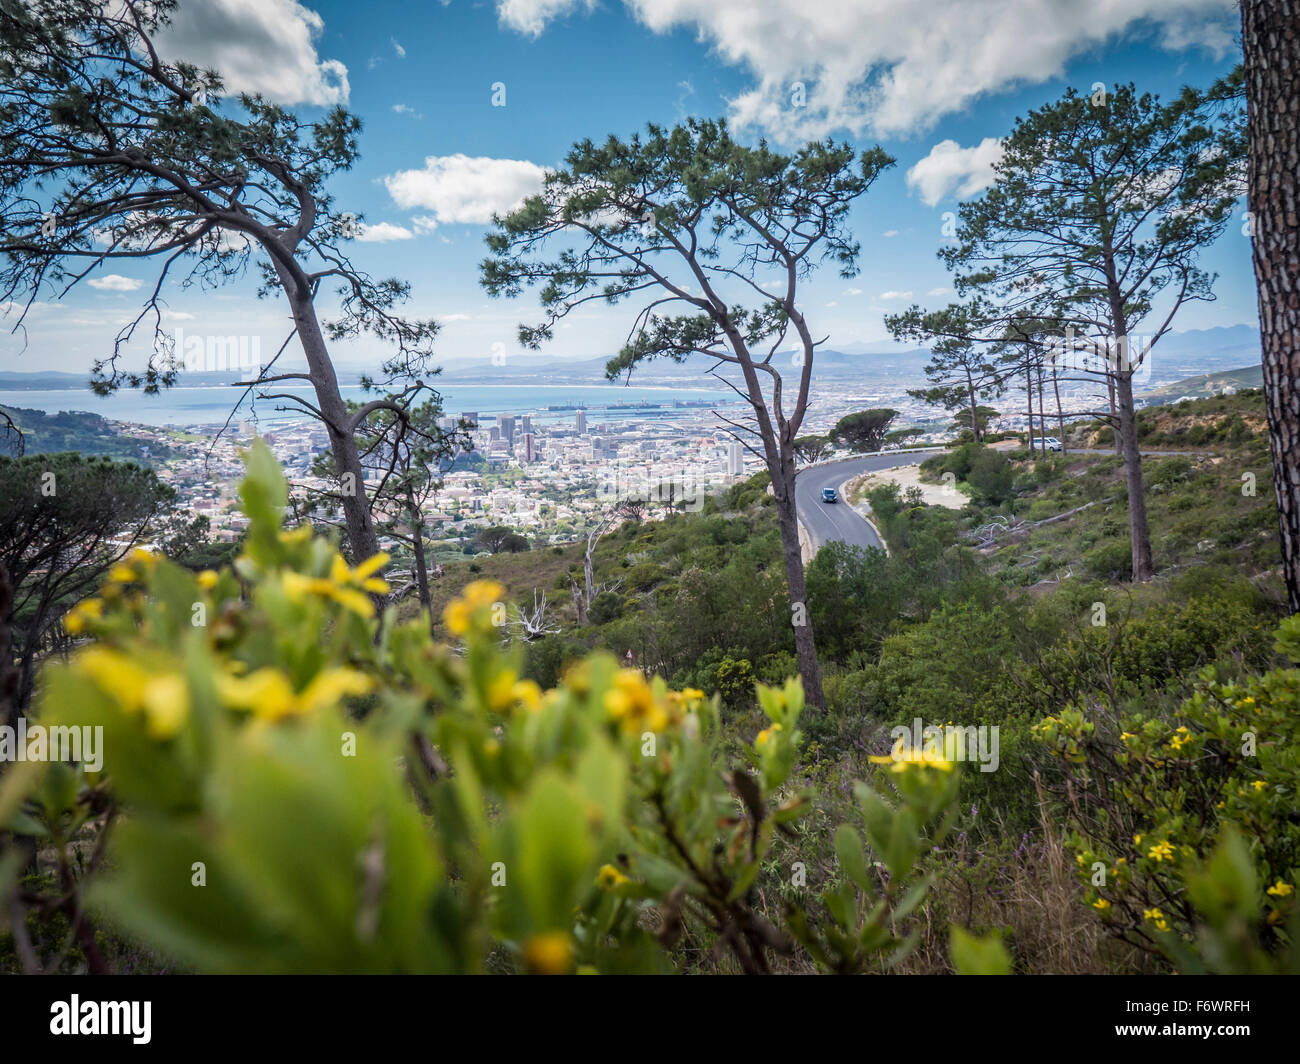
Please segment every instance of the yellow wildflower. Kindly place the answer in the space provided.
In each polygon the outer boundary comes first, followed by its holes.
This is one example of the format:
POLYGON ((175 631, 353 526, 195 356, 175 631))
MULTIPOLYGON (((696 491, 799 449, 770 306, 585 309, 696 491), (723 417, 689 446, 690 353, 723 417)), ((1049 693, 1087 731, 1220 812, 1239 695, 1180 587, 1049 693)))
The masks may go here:
POLYGON ((160 739, 170 738, 179 732, 189 714, 190 708, 189 690, 184 678, 179 674, 174 673, 155 677, 148 681, 142 694, 142 705, 146 721, 146 732, 151 738, 160 739))
POLYGON ((881 764, 891 764, 890 771, 896 773, 904 772, 912 765, 921 764, 946 772, 953 771, 953 763, 937 751, 926 747, 919 748, 906 745, 904 741, 900 740, 890 755, 875 755, 868 757, 871 762, 881 764))
POLYGON ((1286 897, 1291 895, 1294 891, 1293 886, 1280 879, 1272 886, 1268 887, 1266 893, 1271 896, 1280 897, 1286 897))
POLYGON ((1172 860, 1174 855, 1174 849, 1171 843, 1166 840, 1159 843, 1151 847, 1148 851, 1148 857, 1158 862, 1166 860, 1172 860))
POLYGON ((292 571, 286 571, 282 576, 283 587, 290 598, 296 600, 312 595, 331 600, 359 616, 369 619, 374 615, 374 605, 367 593, 382 594, 389 590, 389 584, 371 574, 388 562, 389 555, 379 552, 353 569, 348 567, 341 555, 334 554, 329 578, 311 577, 292 571))
POLYGON ((211 590, 217 583, 219 578, 216 571, 209 569, 199 573, 196 578, 198 585, 205 590, 211 590))
POLYGON ((506 589, 498 581, 478 580, 470 583, 463 590, 461 596, 449 603, 443 612, 443 621, 451 635, 460 636, 467 634, 476 622, 485 630, 489 626, 484 623, 488 618, 483 608, 493 606, 503 598, 506 589))
POLYGON ((1099 898, 1093 902, 1093 907, 1102 912, 1108 911, 1111 907, 1110 901, 1104 898, 1099 898))
POLYGON ((370 692, 374 683, 368 676, 350 668, 332 668, 324 670, 311 680, 303 690, 295 692, 286 674, 272 667, 263 667, 243 678, 227 674, 218 677, 218 689, 224 703, 231 708, 247 710, 261 720, 274 721, 293 716, 308 715, 349 695, 360 695, 370 692))
POLYGON ((604 706, 610 718, 620 723, 624 731, 635 734, 644 731, 661 731, 669 725, 673 719, 668 710, 656 698, 653 690, 643 674, 635 668, 623 668, 615 675, 612 687, 604 696, 604 706))
POLYGON ((166 739, 176 735, 189 715, 190 703, 188 688, 183 677, 177 673, 151 674, 122 653, 97 645, 84 651, 74 661, 74 668, 116 699, 117 703, 128 713, 144 712, 147 733, 151 738, 166 739))
POLYGON ((605 864, 599 869, 596 881, 601 888, 608 890, 626 883, 630 882, 629 877, 612 864, 605 864))
POLYGON ((76 635, 83 632, 91 621, 103 617, 104 603, 100 598, 87 598, 70 609, 63 622, 65 630, 70 634, 76 635))
POLYGON ((534 974, 552 975, 564 974, 570 970, 573 962, 573 946, 571 938, 567 932, 557 930, 534 935, 525 942, 523 948, 524 959, 529 971, 534 974))

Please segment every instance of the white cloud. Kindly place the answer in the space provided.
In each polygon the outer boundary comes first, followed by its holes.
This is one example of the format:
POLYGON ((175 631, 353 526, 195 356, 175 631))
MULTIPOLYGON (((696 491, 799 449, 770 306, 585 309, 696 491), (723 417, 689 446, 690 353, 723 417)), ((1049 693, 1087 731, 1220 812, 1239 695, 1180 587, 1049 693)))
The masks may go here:
POLYGON ((405 49, 396 39, 390 38, 390 41, 398 58, 405 58, 407 53, 405 49))
MULTIPOLYGON (((794 0, 623 0, 634 17, 657 34, 690 28, 728 64, 748 70, 753 86, 730 101, 734 122, 759 127, 788 142, 837 130, 891 136, 923 130, 945 115, 959 112, 984 95, 1061 76, 1067 61, 1120 35, 1151 34, 1165 48, 1221 47, 1235 10, 1234 0, 1103 0, 1096 4, 1061 0, 925 0, 837 0, 836 4, 794 0), (793 106, 796 81, 804 84, 805 105, 793 106)), ((496 0, 501 23, 535 37, 554 19, 595 8, 595 0, 496 0)))
POLYGON ((908 299, 913 297, 913 291, 902 291, 890 290, 880 294, 879 299, 889 301, 908 299))
POLYGON ((989 137, 982 140, 979 145, 963 148, 954 140, 944 140, 934 145, 928 154, 907 171, 906 180, 908 187, 919 194, 926 205, 933 207, 942 199, 955 192, 958 199, 969 198, 988 188, 994 181, 993 166, 1002 158, 1003 150, 999 139, 989 137))
POLYGON ((382 243, 386 242, 412 239, 414 235, 409 229, 386 222, 372 224, 363 224, 356 238, 359 242, 368 243, 382 243))
POLYGON ((955 294, 954 288, 941 286, 932 289, 927 292, 927 296, 936 297, 949 296, 955 294))
POLYGON ((890 229, 883 232, 882 236, 885 238, 891 238, 898 235, 899 230, 895 229, 890 229))
POLYGON ((469 156, 458 154, 449 156, 428 156, 422 169, 399 171, 383 180, 396 205, 408 209, 423 208, 433 213, 412 218, 418 231, 428 231, 440 224, 488 224, 493 215, 511 210, 528 196, 540 190, 545 170, 530 161, 469 156))
POLYGON ((115 274, 108 274, 102 277, 89 279, 87 283, 93 288, 100 291, 121 292, 130 292, 138 289, 142 286, 142 281, 115 274))
POLYGON ((862 294, 863 290, 855 287, 851 287, 845 290, 844 295, 857 296, 862 294))
POLYGON ((183 59, 219 71, 223 77, 227 91, 259 93, 278 103, 328 105, 346 103, 350 94, 346 66, 337 60, 319 58, 315 44, 325 25, 321 16, 295 0, 182 0, 169 25, 158 36, 160 51, 170 59, 183 59))
POLYGON ((576 9, 581 9, 589 13, 597 8, 596 0, 497 0, 498 17, 502 23, 520 32, 536 37, 542 33, 547 23, 576 9))

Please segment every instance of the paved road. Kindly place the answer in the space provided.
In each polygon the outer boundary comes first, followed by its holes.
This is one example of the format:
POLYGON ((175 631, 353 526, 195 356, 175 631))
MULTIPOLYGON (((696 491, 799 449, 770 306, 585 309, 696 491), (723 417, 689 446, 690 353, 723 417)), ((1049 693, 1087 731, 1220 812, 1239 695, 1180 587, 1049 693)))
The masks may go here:
MULTIPOLYGON (((833 504, 823 502, 821 496, 822 488, 833 487, 838 491, 846 481, 864 472, 887 469, 919 462, 934 454, 943 452, 945 448, 906 453, 878 454, 812 466, 799 471, 796 481, 796 501, 799 518, 812 542, 814 552, 827 542, 838 540, 863 547, 883 547, 882 543, 870 524, 843 499, 833 504)), ((1153 457, 1201 454, 1196 451, 1142 451, 1143 457, 1153 457)), ((1113 449, 1084 450, 1071 448, 1067 453, 1113 455, 1113 449)))
POLYGON ((823 503, 821 496, 822 488, 833 487, 838 491, 844 482, 864 472, 887 469, 919 462, 936 453, 942 453, 943 447, 926 451, 872 455, 812 466, 799 471, 796 480, 796 501, 799 518, 812 542, 814 551, 833 539, 864 547, 883 547, 870 525, 841 497, 837 503, 823 503))

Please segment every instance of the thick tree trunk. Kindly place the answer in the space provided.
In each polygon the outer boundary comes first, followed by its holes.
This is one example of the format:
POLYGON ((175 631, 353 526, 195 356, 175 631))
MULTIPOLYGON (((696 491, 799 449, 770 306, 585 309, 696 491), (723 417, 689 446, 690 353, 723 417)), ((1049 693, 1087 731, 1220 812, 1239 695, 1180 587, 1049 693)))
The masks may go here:
POLYGON ((968 371, 968 400, 971 418, 971 427, 974 441, 979 444, 982 440, 978 419, 978 408, 977 393, 970 375, 968 371))
POLYGON ((310 291, 300 287, 293 275, 272 256, 283 290, 286 294, 317 399, 317 407, 322 414, 338 473, 344 485, 342 497, 345 524, 355 565, 379 552, 378 541, 365 491, 364 474, 354 436, 347 428, 348 416, 334 367, 329 355, 310 291))
POLYGON ((1109 406, 1113 431, 1113 439, 1116 456, 1123 457, 1123 448, 1119 423, 1119 414, 1117 405, 1116 386, 1114 377, 1108 375, 1107 379, 1109 406))
POLYGON ((1262 363, 1284 576, 1292 612, 1300 612, 1300 0, 1245 0, 1241 3, 1249 120, 1248 179, 1262 346, 1262 363))
POLYGON ((795 490, 795 467, 792 453, 782 453, 777 470, 770 470, 778 515, 790 602, 797 660, 807 703, 821 709, 825 706, 821 675, 809 609, 800 541, 795 490))
POLYGON ((1138 442, 1137 425, 1133 401, 1131 372, 1121 372, 1113 378, 1116 408, 1119 424, 1117 435, 1121 447, 1128 499, 1133 578, 1134 582, 1143 582, 1151 579, 1154 573, 1145 498, 1144 481, 1138 442))

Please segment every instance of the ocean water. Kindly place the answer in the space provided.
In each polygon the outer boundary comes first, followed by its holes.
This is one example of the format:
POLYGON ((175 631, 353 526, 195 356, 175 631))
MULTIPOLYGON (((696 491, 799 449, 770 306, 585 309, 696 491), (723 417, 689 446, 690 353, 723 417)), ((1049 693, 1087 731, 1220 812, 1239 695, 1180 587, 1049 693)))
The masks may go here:
MULTIPOLYGON (((494 385, 441 383, 444 414, 451 417, 470 411, 482 415, 535 413, 538 421, 574 420, 575 409, 546 411, 546 407, 586 407, 588 420, 616 420, 671 415, 675 399, 731 406, 738 400, 731 391, 615 385, 494 385), (639 404, 645 402, 661 409, 609 409, 614 404, 639 404)), ((110 419, 156 426, 224 423, 242 389, 214 386, 210 387, 175 387, 153 397, 126 388, 104 399, 86 390, 0 390, 0 405, 51 412, 89 411, 110 419)), ((300 420, 308 416, 290 400, 245 400, 235 419, 270 425, 300 420)), ((287 382, 275 386, 277 391, 301 395, 310 402, 315 398, 310 387, 287 382)), ((361 401, 370 398, 359 387, 344 387, 345 398, 361 401)))

